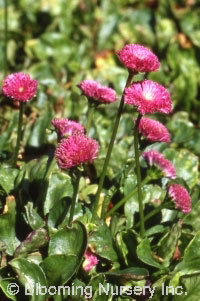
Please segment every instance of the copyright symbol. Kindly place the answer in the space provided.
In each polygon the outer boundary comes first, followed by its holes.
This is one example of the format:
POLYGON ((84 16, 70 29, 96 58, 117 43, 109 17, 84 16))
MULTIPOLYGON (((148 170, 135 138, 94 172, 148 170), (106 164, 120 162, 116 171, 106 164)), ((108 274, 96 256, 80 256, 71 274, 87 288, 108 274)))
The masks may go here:
POLYGON ((11 295, 15 295, 19 293, 19 286, 15 283, 11 283, 9 284, 8 284, 7 288, 7 292, 11 295))

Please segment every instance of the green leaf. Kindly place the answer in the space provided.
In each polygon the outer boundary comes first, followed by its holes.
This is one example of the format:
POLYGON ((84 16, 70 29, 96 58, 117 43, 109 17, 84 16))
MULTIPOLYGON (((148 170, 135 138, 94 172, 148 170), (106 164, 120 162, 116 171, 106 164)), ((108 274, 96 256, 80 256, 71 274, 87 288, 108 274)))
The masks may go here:
POLYGON ((185 224, 191 225, 193 227, 193 231, 195 232, 199 230, 200 226, 200 199, 194 206, 192 209, 191 213, 185 216, 183 220, 185 224))
POLYGON ((179 239, 181 235, 182 225, 182 221, 177 222, 179 223, 173 225, 171 230, 158 242, 158 252, 157 250, 158 256, 159 256, 164 259, 164 263, 163 264, 164 266, 168 266, 172 258, 174 253, 179 239))
POLYGON ((199 15, 200 14, 195 11, 197 10, 189 10, 189 11, 180 21, 180 25, 182 30, 191 40, 195 46, 200 47, 200 41, 199 43, 200 33, 199 15))
POLYGON ((47 283, 46 278, 44 272, 40 266, 23 258, 18 258, 9 262, 9 263, 17 274, 18 274, 19 280, 22 284, 23 286, 27 285, 25 286, 30 289, 30 292, 33 291, 33 295, 31 299, 31 301, 43 301, 47 298, 43 295, 36 295, 36 291, 31 289, 33 285, 38 283, 39 285, 47 287, 47 283))
POLYGON ((175 295, 173 299, 173 301, 191 301, 189 300, 195 301, 199 301, 200 299, 200 293, 199 289, 200 283, 200 277, 199 275, 195 275, 193 276, 188 277, 184 277, 181 279, 181 283, 180 283, 183 289, 179 290, 179 292, 183 291, 182 295, 179 296, 175 295))
POLYGON ((97 254, 104 258, 105 258, 114 262, 118 260, 117 254, 114 249, 113 244, 111 233, 109 229, 103 221, 100 221, 97 226, 93 233, 89 236, 89 244, 95 249, 97 254))
POLYGON ((71 197, 73 192, 73 186, 71 182, 71 178, 65 173, 58 170, 59 171, 54 171, 49 178, 49 184, 44 205, 44 212, 45 214, 49 213, 50 209, 51 209, 62 199, 67 197, 71 197))
POLYGON ((18 173, 18 170, 16 169, 7 167, 3 165, 1 165, 0 168, 0 185, 6 193, 8 195, 14 188, 14 181, 18 173))
POLYGON ((198 168, 198 157, 189 151, 184 149, 181 149, 178 151, 174 149, 169 149, 169 148, 164 151, 164 155, 165 155, 167 159, 171 160, 174 164, 176 169, 177 175, 177 177, 181 178, 185 180, 190 189, 195 186, 198 182, 198 173, 199 175, 198 168))
MULTIPOLYGON (((154 205, 153 202, 154 200, 158 200, 162 201, 163 200, 165 196, 165 192, 157 185, 147 184, 149 185, 144 185, 142 188, 143 200, 143 204, 150 204, 154 205)), ((137 192, 125 203, 124 209, 126 217, 127 215, 128 223, 128 227, 133 225, 134 217, 135 212, 139 212, 139 206, 137 192)))
POLYGON ((146 238, 141 241, 142 242, 138 245, 137 250, 137 255, 140 260, 149 265, 153 266, 157 268, 162 268, 162 266, 153 258, 151 249, 149 240, 150 239, 146 238))
POLYGON ((92 300, 97 301, 106 301, 111 300, 110 296, 106 295, 102 288, 101 293, 98 286, 101 285, 106 288, 107 281, 106 283, 105 279, 105 275, 102 273, 99 274, 94 276, 90 279, 89 286, 92 286, 93 295, 92 300))
MULTIPOLYGON (((0 287, 5 295, 6 295, 6 298, 7 296, 10 300, 17 301, 16 296, 9 293, 8 288, 8 286, 12 284, 16 284, 17 285, 16 280, 15 278, 3 278, 5 279, 1 279, 0 282, 0 287)), ((16 287, 17 290, 17 286, 16 287)))
POLYGON ((15 198, 11 196, 7 198, 6 204, 4 208, 4 212, 0 215, 0 248, 4 250, 7 254, 11 256, 13 255, 16 248, 19 244, 19 242, 16 237, 15 231, 16 213, 16 207, 15 198))
POLYGON ((46 129, 50 126, 50 122, 53 116, 52 114, 52 110, 50 106, 48 106, 41 116, 38 118, 34 124, 30 137, 28 142, 28 146, 31 147, 40 147, 45 143, 46 137, 46 129))
POLYGON ((106 274, 105 275, 108 279, 119 280, 127 280, 125 281, 134 280, 140 280, 145 279, 148 275, 149 277, 149 273, 147 269, 138 267, 131 267, 123 270, 119 270, 111 272, 104 273, 106 274))
POLYGON ((47 256, 41 265, 46 275, 48 283, 48 285, 63 285, 68 282, 75 273, 77 269, 80 264, 80 259, 75 255, 67 255, 59 254, 55 255, 47 256))
POLYGON ((156 26, 156 30, 158 42, 158 45, 161 50, 166 47, 176 32, 176 28, 175 24, 172 19, 166 18, 161 18, 160 16, 156 15, 157 19, 156 26))
POLYGON ((186 276, 198 274, 200 273, 200 259, 197 259, 193 260, 185 262, 184 260, 182 261, 177 265, 176 266, 173 272, 173 276, 170 281, 169 285, 171 285, 175 287, 178 286, 180 278, 183 276, 186 276))
POLYGON ((198 232, 197 232, 195 236, 190 242, 184 252, 184 262, 189 261, 200 258, 200 231, 198 232))
POLYGON ((44 226, 45 225, 44 222, 40 216, 37 212, 36 209, 33 208, 33 204, 32 202, 28 202, 28 203, 25 207, 26 214, 25 217, 27 221, 27 222, 32 229, 35 230, 36 230, 44 226))
POLYGON ((56 232, 51 238, 49 244, 49 256, 57 254, 66 254, 64 255, 74 254, 76 254, 80 261, 86 251, 87 243, 87 233, 84 225, 77 221, 72 224, 72 227, 66 227, 56 232))
POLYGON ((189 121, 189 117, 187 112, 179 112, 175 114, 174 114, 172 118, 167 124, 167 126, 172 134, 173 134, 173 141, 177 143, 183 143, 189 141, 190 141, 192 134, 193 136, 194 130, 194 125, 189 121))
POLYGON ((115 241, 115 247, 117 251, 119 258, 127 265, 128 265, 128 261, 127 257, 129 253, 128 247, 127 246, 123 238, 123 233, 124 235, 123 231, 119 233, 117 233, 115 241))
POLYGON ((48 225, 51 229, 53 231, 61 224, 61 228, 62 226, 61 222, 62 223, 64 219, 65 219, 69 209, 70 205, 66 200, 65 197, 58 202, 54 204, 53 208, 51 208, 48 217, 48 225))

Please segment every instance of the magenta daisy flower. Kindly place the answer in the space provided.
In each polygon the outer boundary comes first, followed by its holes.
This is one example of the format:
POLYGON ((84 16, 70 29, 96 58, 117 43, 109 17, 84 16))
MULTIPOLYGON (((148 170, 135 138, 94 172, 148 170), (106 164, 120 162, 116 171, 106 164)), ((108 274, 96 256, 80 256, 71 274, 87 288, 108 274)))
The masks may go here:
POLYGON ((129 69, 135 72, 150 72, 159 70, 160 64, 159 60, 157 56, 151 52, 151 50, 138 44, 130 44, 123 47, 120 51, 116 51, 122 64, 129 69))
POLYGON ((38 84, 37 80, 32 79, 28 74, 25 74, 21 72, 19 72, 8 75, 4 81, 3 86, 3 92, 6 96, 18 101, 23 102, 27 102, 33 98, 36 95, 37 91, 38 84))
POLYGON ((98 101, 101 103, 111 103, 116 101, 117 99, 117 95, 115 91, 115 90, 112 89, 102 85, 99 83, 93 80, 85 80, 78 84, 79 89, 80 88, 84 95, 93 100, 98 101))
POLYGON ((62 169, 67 169, 78 166, 79 165, 85 163, 91 163, 97 156, 99 148, 97 141, 93 139, 83 135, 72 135, 67 138, 62 140, 60 144, 58 144, 58 145, 55 152, 56 162, 57 160, 58 166, 62 169))
POLYGON ((173 184, 169 186, 168 192, 170 197, 171 197, 175 204, 176 208, 178 208, 184 213, 190 213, 191 211, 191 200, 190 195, 189 195, 187 190, 182 186, 178 184, 173 184))
POLYGON ((174 166, 171 161, 167 160, 161 153, 155 150, 152 150, 145 152, 142 154, 143 158, 147 161, 150 166, 154 165, 160 169, 164 174, 167 177, 174 179, 176 178, 176 170, 174 166))
POLYGON ((167 129, 163 124, 158 121, 143 117, 140 121, 138 129, 140 134, 141 134, 150 141, 155 142, 157 141, 162 142, 170 142, 170 135, 167 129))
POLYGON ((79 123, 68 119, 66 118, 54 118, 52 121, 52 125, 54 126, 56 131, 58 135, 62 137, 65 135, 84 134, 85 130, 83 126, 79 123))
POLYGON ((161 85, 157 83, 150 80, 145 80, 143 81, 133 83, 130 87, 125 89, 125 93, 124 100, 125 98, 125 103, 134 106, 136 106, 141 115, 157 112, 168 114, 172 111, 172 103, 169 92, 161 85))
POLYGON ((87 250, 84 256, 85 256, 85 261, 83 263, 83 269, 87 272, 89 271, 98 264, 98 260, 96 256, 88 250, 87 250))

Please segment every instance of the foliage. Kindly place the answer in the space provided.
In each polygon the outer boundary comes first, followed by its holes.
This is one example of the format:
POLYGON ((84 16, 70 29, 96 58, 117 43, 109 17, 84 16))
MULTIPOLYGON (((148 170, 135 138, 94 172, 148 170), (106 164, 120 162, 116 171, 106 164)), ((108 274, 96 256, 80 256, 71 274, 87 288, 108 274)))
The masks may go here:
MULTIPOLYGON (((24 284, 38 283, 42 286, 52 286, 67 285, 71 287, 92 287, 92 300, 96 301, 145 300, 199 300, 198 284, 200 280, 200 241, 199 198, 200 188, 199 169, 200 139, 199 124, 200 59, 199 52, 200 44, 199 1, 153 0, 119 0, 113 1, 83 0, 42 0, 33 2, 29 0, 8 1, 8 73, 24 70, 39 81, 39 90, 36 98, 26 105, 23 121, 23 142, 20 148, 21 159, 18 168, 11 168, 9 164, 16 143, 17 133, 18 105, 1 95, 0 120, 0 252, 0 284, 2 300, 55 300, 85 300, 85 295, 58 296, 43 295, 24 296, 24 284), (127 105, 124 109, 107 173, 101 201, 105 200, 108 205, 106 218, 92 222, 90 209, 93 202, 106 153, 118 104, 102 105, 94 112, 94 120, 88 134, 99 141, 101 153, 93 164, 86 167, 80 181, 79 198, 75 208, 74 221, 71 227, 68 226, 71 202, 73 194, 73 179, 70 172, 62 172, 52 160, 57 140, 50 121, 55 117, 67 117, 86 125, 87 101, 76 85, 83 79, 93 79, 115 89, 120 97, 124 88, 128 73, 120 64, 115 53, 127 43, 136 43, 145 45, 151 48, 161 61, 161 68, 159 72, 148 74, 148 78, 166 86, 171 94, 175 113, 171 116, 165 117, 155 114, 154 118, 165 122, 172 136, 172 144, 156 143, 149 146, 143 141, 145 150, 154 149, 161 151, 175 165, 178 178, 174 181, 187 187, 192 198, 192 212, 188 215, 169 209, 162 209, 146 221, 145 238, 140 238, 137 194, 135 193, 115 212, 109 217, 109 210, 136 188, 137 180, 133 170, 135 166, 133 146, 133 119, 137 116, 127 105), (100 284, 106 289, 108 284, 113 287, 122 286, 139 287, 149 286, 156 289, 151 299, 147 289, 143 297, 136 292, 130 296, 125 293, 115 296, 98 293, 100 284), (84 254, 87 248, 98 256, 98 265, 88 273, 83 269, 84 254), (13 282, 19 284, 20 292, 16 295, 10 294, 6 287, 13 282), (180 287, 181 294, 163 293, 163 286, 180 287)), ((142 173, 142 180, 149 179, 142 187, 145 216, 158 208, 166 196, 167 178, 161 178, 159 173, 152 168, 148 175, 145 161, 141 159, 142 173)), ((0 0, 0 48, 2 54, 4 47, 4 1, 0 0)), ((0 79, 4 79, 5 60, 1 54, 0 69, 0 79)), ((142 80, 146 75, 138 74, 134 80, 142 80)), ((100 216, 102 205, 97 209, 100 216)))

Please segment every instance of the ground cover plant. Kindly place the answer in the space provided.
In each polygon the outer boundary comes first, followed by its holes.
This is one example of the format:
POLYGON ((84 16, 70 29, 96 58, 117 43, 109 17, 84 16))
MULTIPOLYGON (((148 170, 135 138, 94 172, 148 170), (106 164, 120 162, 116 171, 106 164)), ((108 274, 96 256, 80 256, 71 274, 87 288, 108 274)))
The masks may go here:
POLYGON ((199 10, 198 1, 110 1, 36 1, 20 0, 15 3, 0 1, 2 21, 1 39, 2 57, 1 67, 0 150, 0 263, 0 300, 56 300, 118 300, 199 300, 200 264, 199 248, 200 244, 199 203, 199 147, 200 143, 199 128, 199 10))

